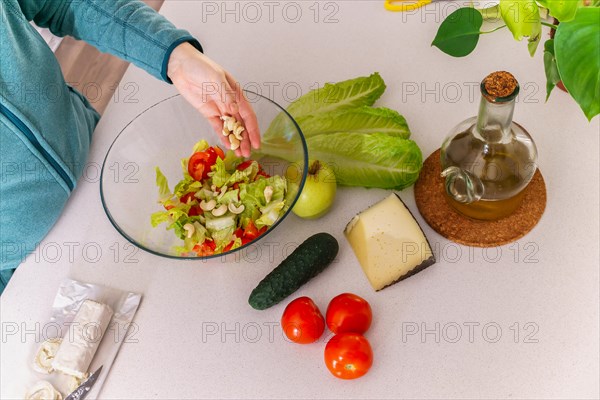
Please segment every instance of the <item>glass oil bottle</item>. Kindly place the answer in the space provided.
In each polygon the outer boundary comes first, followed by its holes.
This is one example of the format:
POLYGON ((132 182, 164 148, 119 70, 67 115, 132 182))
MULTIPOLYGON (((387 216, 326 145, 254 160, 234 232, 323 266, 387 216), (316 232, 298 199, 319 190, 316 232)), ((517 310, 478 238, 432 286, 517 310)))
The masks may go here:
POLYGON ((512 121, 516 98, 519 92, 519 84, 512 74, 500 70, 489 75, 482 81, 480 88, 482 96, 478 116, 465 120, 453 129, 444 142, 441 149, 442 175, 445 179, 446 196, 449 203, 460 213, 471 218, 481 220, 496 220, 511 215, 520 205, 524 196, 524 191, 536 171, 537 151, 534 141, 523 127, 512 121))

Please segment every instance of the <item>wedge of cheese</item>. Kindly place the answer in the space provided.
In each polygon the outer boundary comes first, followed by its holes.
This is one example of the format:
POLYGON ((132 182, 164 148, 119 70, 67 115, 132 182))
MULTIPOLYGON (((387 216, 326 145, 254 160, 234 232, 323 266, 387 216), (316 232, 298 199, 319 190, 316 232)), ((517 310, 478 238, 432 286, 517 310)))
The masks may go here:
POLYGON ((106 331, 113 314, 112 309, 107 305, 92 300, 86 299, 81 305, 73 321, 68 333, 64 337, 52 362, 53 369, 60 372, 81 379, 85 377, 91 362, 106 331))
POLYGON ((352 248, 364 272, 373 288, 378 291, 412 275, 435 263, 435 259, 428 241, 419 225, 405 205, 397 195, 393 194, 354 217, 347 226, 344 233, 352 248))

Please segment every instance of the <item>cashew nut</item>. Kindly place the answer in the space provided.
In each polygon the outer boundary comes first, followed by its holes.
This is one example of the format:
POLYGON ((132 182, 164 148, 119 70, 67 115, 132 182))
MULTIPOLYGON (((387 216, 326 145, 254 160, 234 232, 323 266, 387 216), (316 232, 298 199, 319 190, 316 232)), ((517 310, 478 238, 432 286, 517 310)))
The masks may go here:
POLYGON ((241 203, 239 207, 236 207, 234 203, 229 203, 228 207, 229 211, 236 215, 242 213, 246 207, 242 204, 241 203))
POLYGON ((273 193, 273 187, 271 186, 266 186, 264 190, 264 194, 266 202, 267 203, 269 203, 271 201, 273 193))
POLYGON ((187 235, 186 236, 187 238, 191 238, 193 235, 195 231, 195 227, 191 224, 190 223, 186 223, 183 227, 184 230, 187 231, 187 235))
POLYGON ((204 211, 210 211, 214 209, 216 205, 216 201, 214 199, 207 202, 204 200, 203 199, 200 203, 200 208, 204 211))
POLYGON ((229 136, 229 141, 231 145, 231 147, 230 145, 231 150, 235 150, 239 148, 240 146, 240 140, 235 137, 236 136, 232 134, 230 135, 229 136))
POLYGON ((224 215, 227 211, 228 210, 228 206, 225 204, 224 204, 220 206, 219 207, 212 210, 212 214, 217 217, 224 215))
POLYGON ((237 125, 233 131, 234 136, 239 140, 242 140, 242 133, 245 129, 243 126, 239 125, 237 125))

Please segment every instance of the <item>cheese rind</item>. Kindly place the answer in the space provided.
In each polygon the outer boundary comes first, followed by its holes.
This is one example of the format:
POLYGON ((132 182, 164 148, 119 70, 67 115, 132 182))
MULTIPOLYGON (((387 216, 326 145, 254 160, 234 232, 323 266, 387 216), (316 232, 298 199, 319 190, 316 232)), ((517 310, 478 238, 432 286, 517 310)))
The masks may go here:
POLYGON ((406 206, 397 195, 393 194, 354 217, 347 226, 344 233, 352 248, 364 272, 373 288, 378 291, 412 275, 435 263, 435 259, 430 246, 421 228, 406 206))
POLYGON ((56 354, 52 363, 52 367, 56 370, 68 375, 81 379, 85 377, 86 373, 112 317, 113 313, 112 309, 108 306, 88 299, 82 303, 72 323, 68 333, 64 338, 56 354))

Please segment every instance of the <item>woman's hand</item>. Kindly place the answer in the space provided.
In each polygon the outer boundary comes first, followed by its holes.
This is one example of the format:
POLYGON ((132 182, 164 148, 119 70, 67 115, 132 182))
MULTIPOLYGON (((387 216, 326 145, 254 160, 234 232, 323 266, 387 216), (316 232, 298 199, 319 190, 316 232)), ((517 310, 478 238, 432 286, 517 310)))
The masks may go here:
POLYGON ((239 156, 249 157, 251 148, 258 149, 260 145, 260 134, 255 113, 241 91, 239 83, 227 72, 220 66, 200 52, 188 43, 183 43, 175 48, 170 57, 168 67, 168 76, 184 98, 208 119, 226 148, 231 148, 227 137, 222 135, 223 122, 220 117, 226 115, 235 117, 245 128, 240 146, 236 153, 239 156))

